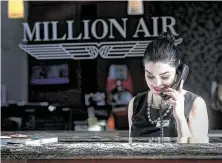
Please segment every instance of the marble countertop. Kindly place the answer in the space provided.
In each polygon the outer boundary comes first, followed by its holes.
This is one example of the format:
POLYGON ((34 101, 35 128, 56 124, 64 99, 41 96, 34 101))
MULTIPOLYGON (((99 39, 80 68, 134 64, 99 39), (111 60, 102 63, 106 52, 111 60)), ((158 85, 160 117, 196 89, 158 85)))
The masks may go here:
POLYGON ((1 158, 4 159, 95 159, 93 158, 102 159, 163 159, 222 159, 222 137, 219 136, 215 137, 210 137, 210 143, 197 143, 193 144, 183 143, 177 143, 176 138, 166 138, 162 139, 158 138, 134 138, 132 142, 129 143, 127 131, 95 132, 84 132, 62 131, 30 131, 28 132, 2 132, 1 135, 6 135, 18 133, 27 135, 36 136, 58 137, 59 139, 58 143, 39 145, 8 144, 1 143, 1 158))

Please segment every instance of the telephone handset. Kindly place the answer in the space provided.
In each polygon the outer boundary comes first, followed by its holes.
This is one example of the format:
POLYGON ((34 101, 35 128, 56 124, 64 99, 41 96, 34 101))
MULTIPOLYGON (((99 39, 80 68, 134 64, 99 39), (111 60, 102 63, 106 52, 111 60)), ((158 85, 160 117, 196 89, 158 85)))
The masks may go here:
MULTIPOLYGON (((176 71, 177 75, 177 78, 175 82, 172 87, 173 89, 178 90, 180 86, 181 81, 182 79, 185 83, 185 81, 187 78, 189 71, 189 67, 185 64, 180 64, 177 69, 176 71)), ((171 97, 168 95, 163 94, 163 92, 161 92, 160 95, 163 100, 167 100, 171 97)))

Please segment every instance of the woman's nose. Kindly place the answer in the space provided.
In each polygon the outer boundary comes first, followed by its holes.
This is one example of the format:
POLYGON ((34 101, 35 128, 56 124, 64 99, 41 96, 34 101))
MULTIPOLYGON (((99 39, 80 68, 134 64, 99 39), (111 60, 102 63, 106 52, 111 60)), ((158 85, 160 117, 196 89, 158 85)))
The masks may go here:
POLYGON ((154 82, 155 86, 157 86, 161 85, 161 80, 157 78, 155 78, 154 82))

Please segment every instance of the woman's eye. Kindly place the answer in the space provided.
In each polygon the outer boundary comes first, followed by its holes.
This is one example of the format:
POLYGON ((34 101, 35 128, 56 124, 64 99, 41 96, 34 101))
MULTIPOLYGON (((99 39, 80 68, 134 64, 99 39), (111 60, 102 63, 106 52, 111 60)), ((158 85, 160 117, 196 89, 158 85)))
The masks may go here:
POLYGON ((169 79, 169 76, 164 76, 166 77, 160 77, 164 80, 169 79))
POLYGON ((153 79, 155 77, 151 76, 147 76, 148 78, 153 79))

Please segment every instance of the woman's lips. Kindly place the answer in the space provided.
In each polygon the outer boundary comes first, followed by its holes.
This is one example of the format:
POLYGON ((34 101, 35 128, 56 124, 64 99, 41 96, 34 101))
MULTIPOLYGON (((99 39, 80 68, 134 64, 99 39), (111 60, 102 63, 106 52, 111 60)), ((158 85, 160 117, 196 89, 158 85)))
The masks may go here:
POLYGON ((153 87, 153 89, 157 92, 162 92, 162 89, 157 88, 153 87))

